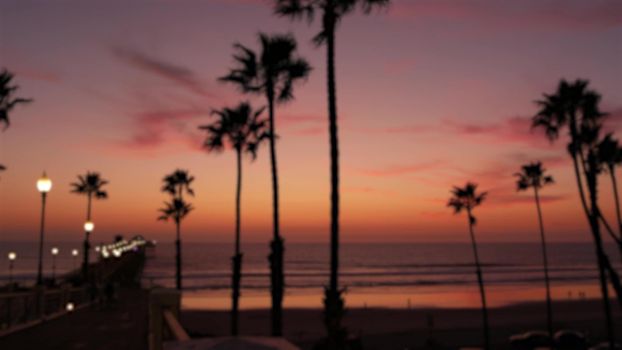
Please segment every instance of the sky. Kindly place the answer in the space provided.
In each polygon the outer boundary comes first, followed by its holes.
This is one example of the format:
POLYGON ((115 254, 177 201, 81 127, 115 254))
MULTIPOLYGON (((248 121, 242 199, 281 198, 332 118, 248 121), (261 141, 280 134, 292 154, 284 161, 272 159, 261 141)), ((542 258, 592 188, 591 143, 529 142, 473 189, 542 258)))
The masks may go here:
MULTIPOLYGON (((301 53, 314 68, 309 78, 295 87, 295 100, 276 108, 283 236, 290 242, 327 242, 329 237, 329 160, 324 47, 316 47, 310 42, 320 23, 293 22, 274 16, 268 0, 0 0, 0 66, 15 73, 20 96, 34 98, 34 102, 13 111, 11 128, 0 134, 0 162, 9 168, 0 176, 0 241, 30 241, 38 238, 40 198, 34 184, 44 169, 54 183, 48 199, 46 233, 49 240, 81 240, 87 198, 71 193, 69 184, 86 171, 98 171, 108 181, 109 199, 93 203, 94 240, 106 241, 116 234, 139 234, 158 240, 174 240, 174 224, 157 221, 157 210, 167 197, 159 191, 163 176, 180 167, 195 176, 195 211, 182 223, 185 241, 233 241, 235 184, 235 153, 209 153, 201 148, 204 135, 196 128, 212 121, 208 111, 249 99, 257 108, 265 103, 260 97, 243 96, 233 87, 217 81, 231 66, 234 42, 257 48, 257 33, 294 33, 301 53)), ((474 181, 490 196, 476 212, 478 240, 485 242, 537 241, 539 237, 532 193, 516 193, 514 175, 524 163, 540 159, 557 182, 542 191, 545 226, 551 241, 589 241, 564 140, 551 145, 540 132, 530 132, 530 118, 537 111, 534 101, 546 92, 553 92, 558 80, 584 78, 603 95, 602 108, 612 114, 607 129, 619 132, 622 122, 622 5, 621 1, 525 0, 518 2, 494 1, 394 0, 390 8, 364 16, 359 13, 344 18, 338 30, 336 58, 341 161, 342 239, 346 242, 448 242, 468 240, 467 217, 454 215, 446 206, 452 186, 474 181)), ((244 242, 267 242, 272 232, 269 156, 265 146, 256 161, 245 159, 243 166, 242 229, 244 242)), ((613 220, 612 188, 604 175, 600 193, 607 216, 613 220)))

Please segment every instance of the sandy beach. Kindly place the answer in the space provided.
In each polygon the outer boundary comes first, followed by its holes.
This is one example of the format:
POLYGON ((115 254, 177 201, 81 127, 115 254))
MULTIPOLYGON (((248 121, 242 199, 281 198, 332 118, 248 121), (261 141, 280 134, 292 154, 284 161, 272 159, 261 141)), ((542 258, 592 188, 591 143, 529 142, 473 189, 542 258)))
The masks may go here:
MULTIPOLYGON (((361 335, 365 350, 376 349, 426 349, 426 341, 431 335, 436 341, 449 349, 465 346, 478 346, 481 338, 480 326, 481 322, 480 310, 476 308, 424 308, 416 309, 364 308, 349 309, 344 322, 352 334, 361 335)), ((529 330, 545 329, 545 303, 534 302, 490 309, 490 320, 492 329, 492 339, 495 349, 509 349, 508 339, 510 335, 529 330)), ((586 332, 592 339, 602 339, 604 322, 601 303, 598 299, 554 302, 555 329, 574 329, 586 332)), ((286 338, 305 349, 311 349, 315 341, 323 336, 322 313, 321 309, 286 309, 284 333, 286 338)), ((182 324, 194 336, 219 336, 228 335, 229 327, 229 314, 225 311, 184 310, 181 316, 182 324)), ((269 310, 265 309, 242 310, 241 319, 241 335, 269 335, 269 310)), ((622 324, 622 316, 614 303, 616 325, 622 324)))

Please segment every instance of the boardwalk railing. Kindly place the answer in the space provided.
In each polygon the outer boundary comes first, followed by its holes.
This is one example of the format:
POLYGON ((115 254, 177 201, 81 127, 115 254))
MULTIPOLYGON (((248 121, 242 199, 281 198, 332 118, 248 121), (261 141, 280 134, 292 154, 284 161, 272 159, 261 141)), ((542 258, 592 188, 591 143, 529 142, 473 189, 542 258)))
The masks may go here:
POLYGON ((18 291, 0 294, 0 336, 2 336, 47 320, 55 318, 79 308, 86 306, 90 302, 87 287, 77 287, 63 286, 56 289, 35 288, 27 291, 18 291))

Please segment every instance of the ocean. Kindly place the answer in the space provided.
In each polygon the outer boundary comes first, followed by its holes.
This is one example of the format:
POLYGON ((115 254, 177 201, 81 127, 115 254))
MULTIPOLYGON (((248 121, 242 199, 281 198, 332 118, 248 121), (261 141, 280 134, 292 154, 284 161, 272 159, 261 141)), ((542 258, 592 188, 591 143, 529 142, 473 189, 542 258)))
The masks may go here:
MULTIPOLYGON (((344 243, 341 248, 341 265, 340 284, 346 288, 346 304, 351 307, 389 307, 404 308, 427 307, 478 307, 479 298, 470 243, 405 243, 395 244, 373 243, 344 243)), ((545 300, 540 243, 481 243, 479 247, 489 302, 493 307, 516 303, 545 300)), ((183 243, 183 307, 191 309, 228 309, 230 302, 230 258, 233 252, 233 245, 218 243, 183 243)), ((322 302, 322 289, 328 280, 328 244, 287 244, 285 265, 287 289, 284 305, 288 307, 320 307, 322 302)), ((554 243, 549 245, 550 272, 554 299, 592 298, 599 296, 594 249, 591 243, 554 243)), ((270 307, 269 292, 268 245, 255 243, 242 246, 244 254, 241 307, 246 309, 270 307)), ((144 285, 174 286, 175 254, 173 242, 160 242, 149 252, 143 278, 144 285)), ((8 251, 15 251, 18 255, 14 269, 14 278, 26 284, 34 280, 36 269, 36 243, 7 243, 0 244, 0 255, 6 259, 8 251)), ((61 250, 56 259, 57 275, 80 265, 81 258, 74 259, 70 253, 73 248, 81 249, 80 242, 54 244, 61 250)), ((614 245, 608 245, 607 250, 614 265, 620 270, 620 257, 614 245)), ((52 257, 50 253, 51 243, 45 249, 47 275, 51 274, 52 257)), ((8 279, 8 259, 5 266, 0 272, 0 279, 8 279)))

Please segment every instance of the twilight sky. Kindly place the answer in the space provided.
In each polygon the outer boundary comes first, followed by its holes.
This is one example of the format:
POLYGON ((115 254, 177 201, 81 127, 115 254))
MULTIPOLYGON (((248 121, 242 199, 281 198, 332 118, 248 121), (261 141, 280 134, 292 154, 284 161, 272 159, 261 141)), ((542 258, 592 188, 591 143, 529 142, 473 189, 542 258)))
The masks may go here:
MULTIPOLYGON (((34 185, 44 168, 55 184, 49 197, 48 240, 73 240, 81 237, 87 199, 70 193, 69 183, 86 170, 97 170, 109 181, 109 200, 94 202, 95 240, 107 240, 117 233, 138 233, 161 240, 173 240, 173 224, 156 221, 156 211, 166 197, 159 191, 162 176, 180 166, 196 176, 194 205, 196 209, 184 223, 184 239, 191 241, 228 241, 233 239, 235 175, 234 153, 208 154, 200 148, 203 136, 195 127, 209 122, 208 111, 244 99, 233 87, 215 82, 232 64, 233 42, 257 47, 256 33, 293 32, 298 39, 300 52, 315 67, 310 78, 295 89, 296 100, 277 109, 278 150, 282 197, 282 231, 288 241, 328 241, 329 199, 329 168, 325 86, 325 50, 309 43, 319 24, 294 23, 271 15, 270 1, 254 0, 0 0, 0 66, 15 72, 21 95, 37 101, 14 111, 11 128, 0 134, 0 162, 10 168, 0 178, 0 240, 35 240, 38 233, 39 198, 34 185)), ((513 174, 525 162, 541 159, 558 182, 545 190, 543 210, 552 241, 587 241, 586 222, 582 216, 564 143, 550 145, 541 134, 529 131, 529 118, 537 110, 532 102, 544 92, 552 92, 560 78, 587 78, 603 96, 603 109, 613 114, 609 128, 620 130, 622 120, 622 2, 558 0, 489 1, 395 0, 391 9, 367 17, 356 15, 344 19, 337 35, 337 72, 342 171, 342 227, 343 241, 467 241, 466 218, 455 216, 445 206, 451 186, 471 180, 490 192, 488 201, 476 213, 479 219, 478 235, 482 241, 537 241, 535 207, 530 193, 515 194, 513 174)), ((245 161, 243 187, 243 240, 265 242, 271 233, 271 207, 268 151, 263 148, 256 162, 245 161)), ((603 203, 612 219, 611 187, 603 176, 603 203)), ((264 100, 251 98, 257 106, 264 100)))

